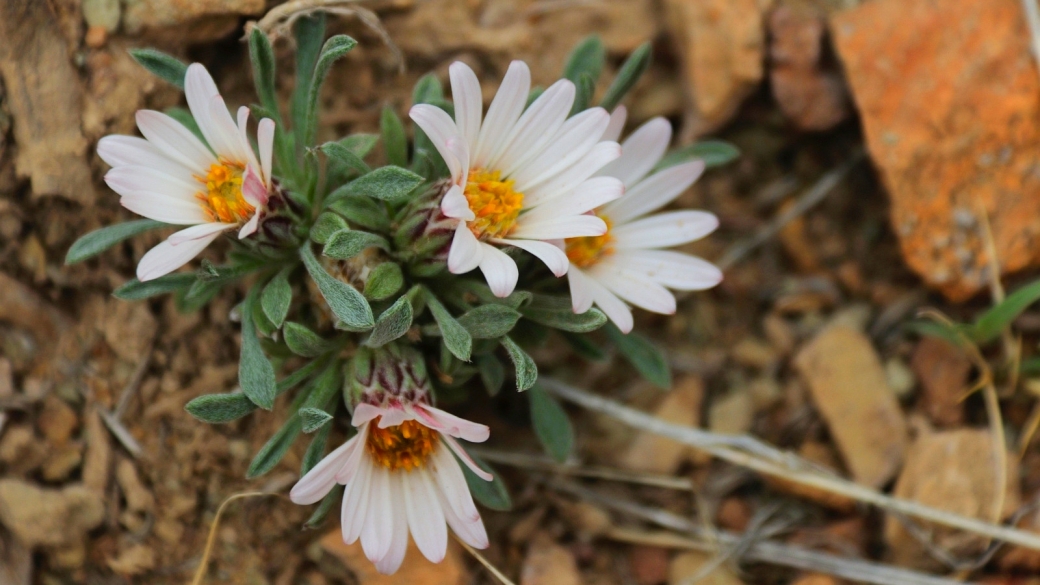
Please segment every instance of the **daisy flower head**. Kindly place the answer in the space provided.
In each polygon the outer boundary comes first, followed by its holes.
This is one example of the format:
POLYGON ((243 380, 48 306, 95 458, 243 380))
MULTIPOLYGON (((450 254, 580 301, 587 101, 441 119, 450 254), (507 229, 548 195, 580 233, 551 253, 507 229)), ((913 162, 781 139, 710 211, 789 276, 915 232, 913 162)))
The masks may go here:
POLYGON ((467 65, 455 61, 449 70, 455 114, 454 119, 435 105, 419 104, 412 107, 410 117, 429 137, 450 170, 451 182, 441 202, 441 212, 456 222, 447 260, 449 271, 458 275, 479 268, 496 296, 508 296, 515 287, 518 276, 517 264, 499 248, 511 246, 527 251, 543 261, 557 277, 566 273, 569 265, 565 252, 551 242, 565 238, 602 235, 608 229, 602 219, 585 213, 622 195, 622 182, 610 176, 592 177, 598 170, 622 154, 617 142, 601 140, 611 118, 603 108, 591 108, 568 118, 575 98, 575 85, 568 80, 558 80, 525 109, 531 88, 530 71, 522 61, 512 62, 487 113, 483 115, 482 94, 476 75, 467 65))
MULTIPOLYGON (((687 291, 711 288, 722 280, 722 272, 709 262, 691 255, 667 249, 703 238, 718 228, 718 220, 713 214, 703 211, 687 210, 650 214, 670 203, 694 183, 704 171, 704 161, 695 160, 651 172, 663 157, 671 139, 671 125, 664 118, 655 118, 642 125, 622 143, 623 155, 599 171, 599 175, 615 177, 624 183, 626 190, 622 197, 594 211, 609 228, 600 236, 573 238, 565 240, 566 254, 571 263, 568 279, 574 312, 583 313, 594 304, 604 312, 622 332, 629 333, 633 326, 632 305, 660 314, 674 314, 677 300, 669 289, 687 291)), ((619 106, 612 115, 606 139, 617 139, 627 116, 624 106, 619 106)))
POLYGON ((442 561, 446 553, 449 526, 467 545, 482 549, 488 546, 487 534, 464 477, 461 463, 487 482, 494 479, 471 459, 456 439, 482 443, 490 436, 488 427, 465 420, 432 406, 429 401, 429 381, 421 357, 417 353, 378 349, 354 362, 353 414, 352 423, 358 433, 312 468, 291 490, 290 499, 299 505, 319 502, 337 483, 345 486, 341 511, 341 526, 344 543, 351 544, 360 539, 363 552, 383 575, 397 572, 407 551, 409 534, 421 553, 434 564, 442 561))
POLYGON ((184 87, 188 105, 204 141, 175 119, 161 112, 140 109, 136 115, 137 125, 144 138, 118 135, 106 136, 98 144, 98 155, 112 167, 105 176, 106 183, 120 195, 122 206, 144 217, 171 224, 190 226, 175 233, 144 255, 137 267, 137 276, 140 281, 152 280, 175 270, 190 261, 222 232, 235 229, 240 240, 254 233, 267 204, 272 182, 271 172, 274 123, 271 119, 261 119, 256 132, 260 158, 254 153, 246 128, 250 109, 244 106, 238 109, 236 126, 212 78, 203 65, 195 63, 187 68, 184 87))

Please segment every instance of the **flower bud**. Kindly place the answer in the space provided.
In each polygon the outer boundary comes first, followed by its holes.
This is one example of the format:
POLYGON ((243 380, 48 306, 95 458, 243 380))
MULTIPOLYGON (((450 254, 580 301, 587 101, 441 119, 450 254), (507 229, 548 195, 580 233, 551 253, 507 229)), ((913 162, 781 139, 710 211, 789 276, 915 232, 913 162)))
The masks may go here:
POLYGON ((441 212, 441 201, 451 186, 450 180, 445 179, 432 184, 426 192, 412 200, 401 212, 394 236, 394 244, 403 259, 408 262, 412 274, 425 277, 436 275, 445 269, 450 243, 457 221, 447 217, 441 212))
POLYGON ((396 343, 392 343, 379 348, 360 347, 351 363, 351 371, 344 388, 346 402, 353 408, 362 403, 382 407, 397 403, 428 403, 431 387, 424 360, 421 353, 412 347, 396 343))

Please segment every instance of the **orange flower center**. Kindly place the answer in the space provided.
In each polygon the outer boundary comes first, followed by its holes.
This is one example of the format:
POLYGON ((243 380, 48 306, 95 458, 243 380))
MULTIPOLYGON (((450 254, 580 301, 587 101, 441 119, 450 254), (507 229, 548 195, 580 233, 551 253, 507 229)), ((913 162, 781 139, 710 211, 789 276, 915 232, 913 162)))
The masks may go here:
POLYGON ((497 238, 507 236, 514 226, 523 206, 524 195, 513 190, 514 180, 501 181, 501 171, 488 171, 481 169, 472 169, 469 174, 464 194, 476 218, 467 225, 477 238, 497 238))
POLYGON ((573 238, 565 240, 566 254, 572 264, 582 269, 596 264, 602 257, 612 254, 614 250, 613 246, 614 238, 611 232, 612 223, 606 216, 599 216, 607 224, 607 230, 603 235, 573 238))
POLYGON ((244 166, 237 163, 223 162, 211 165, 205 177, 194 177, 205 185, 205 191, 197 194, 211 220, 226 223, 235 223, 247 221, 255 211, 254 207, 245 201, 242 192, 244 166))
POLYGON ((365 448, 379 464, 392 471, 400 469, 407 471, 423 467, 438 443, 436 432, 412 420, 384 429, 378 428, 378 422, 381 417, 377 417, 370 425, 365 448))

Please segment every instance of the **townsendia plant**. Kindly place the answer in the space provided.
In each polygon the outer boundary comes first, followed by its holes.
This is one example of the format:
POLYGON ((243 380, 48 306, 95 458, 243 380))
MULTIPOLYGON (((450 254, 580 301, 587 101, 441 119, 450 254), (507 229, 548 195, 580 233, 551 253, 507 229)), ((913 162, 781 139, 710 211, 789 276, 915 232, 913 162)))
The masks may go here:
POLYGON ((530 397, 533 428, 551 457, 567 459, 574 437, 565 410, 537 385, 538 367, 527 350, 558 334, 589 359, 602 359, 610 342, 651 382, 668 387, 668 364, 652 343, 633 332, 632 306, 667 315, 676 311, 672 290, 703 290, 720 282, 720 271, 704 260, 666 249, 704 237, 719 224, 712 214, 696 210, 655 213, 689 187, 706 168, 733 160, 738 152, 723 142, 702 143, 666 155, 672 128, 664 118, 651 120, 621 141, 626 113, 621 101, 650 63, 649 45, 640 46, 622 65, 597 106, 592 97, 606 60, 602 42, 593 36, 574 49, 559 80, 544 90, 533 88, 526 64, 513 61, 486 111, 477 75, 461 62, 449 67, 451 102, 437 76, 427 75, 416 84, 409 116, 415 124, 411 142, 396 111, 383 110, 380 135, 356 134, 316 144, 320 88, 335 63, 357 44, 343 34, 326 39, 323 15, 296 21, 296 84, 287 109, 277 102, 272 44, 259 28, 249 34, 249 49, 259 103, 231 113, 206 69, 149 49, 132 52, 141 65, 184 91, 188 108, 136 113, 141 137, 107 136, 98 145, 99 156, 112 167, 104 178, 126 208, 145 218, 88 233, 70 248, 67 263, 80 262, 146 230, 180 228, 141 258, 136 277, 113 292, 126 301, 173 293, 181 311, 198 310, 225 288, 248 283, 236 313, 242 329, 238 390, 196 397, 185 408, 200 421, 219 425, 273 406, 279 394, 291 395, 290 416, 256 455, 247 472, 252 479, 273 469, 302 434, 310 441, 291 500, 318 506, 308 524, 317 524, 340 502, 344 541, 360 541, 366 555, 382 573, 394 573, 402 562, 410 535, 423 555, 436 563, 445 556, 448 528, 471 546, 485 548, 489 542, 474 500, 496 510, 509 509, 509 494, 492 469, 466 452, 465 444, 486 441, 489 429, 438 408, 438 396, 464 397, 481 384, 493 396, 508 384, 530 397), (221 237, 231 244, 222 264, 201 261, 193 271, 178 271, 221 237), (350 439, 328 452, 332 423, 338 416, 349 421, 350 439))

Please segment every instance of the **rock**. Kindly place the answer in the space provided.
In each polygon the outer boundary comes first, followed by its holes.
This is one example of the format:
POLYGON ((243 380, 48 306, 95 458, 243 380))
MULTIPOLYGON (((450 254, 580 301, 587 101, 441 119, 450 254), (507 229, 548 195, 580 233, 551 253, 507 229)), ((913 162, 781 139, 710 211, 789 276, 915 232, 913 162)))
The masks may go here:
POLYGON ((581 585, 582 581, 574 557, 568 549, 555 543, 546 534, 538 534, 531 542, 521 567, 519 585, 581 585))
POLYGON ((69 47, 59 18, 49 7, 51 3, 34 0, 7 0, 0 4, 0 76, 5 87, 5 105, 13 119, 14 137, 18 147, 15 165, 17 175, 30 178, 34 198, 56 195, 87 206, 92 205, 95 199, 92 175, 85 157, 89 145, 81 132, 81 90, 78 73, 71 62, 69 47))
POLYGON ((843 325, 834 325, 826 328, 800 350, 794 362, 831 434, 852 476, 857 482, 879 488, 894 476, 902 460, 907 440, 907 430, 903 414, 893 393, 889 388, 881 362, 869 339, 856 329, 843 325))
POLYGON ((920 405, 931 421, 938 427, 950 427, 962 425, 964 419, 964 407, 962 401, 967 386, 972 364, 963 351, 943 340, 926 335, 918 343, 912 356, 911 367, 921 383, 922 392, 920 405))
POLYGON ((1040 123, 1040 84, 1020 1, 1014 0, 918 2, 876 0, 833 16, 831 31, 863 121, 868 149, 892 198, 891 219, 907 264, 928 283, 955 301, 966 299, 988 285, 989 258, 984 238, 983 212, 988 218, 1002 272, 1012 272, 1040 264, 1040 190, 1040 123))
MULTIPOLYGON (((665 474, 674 474, 690 454, 690 448, 674 441, 648 432, 640 432, 620 457, 621 466, 632 471, 665 474)), ((654 416, 677 425, 692 427, 698 426, 700 422, 700 411, 703 398, 703 384, 699 377, 689 376, 678 381, 675 386, 664 398, 654 410, 654 416)))
POLYGON ((83 0, 82 5, 82 10, 84 19, 89 28, 99 27, 106 32, 110 33, 115 31, 119 26, 121 14, 121 9, 120 0, 83 0))
POLYGON ((104 518, 104 504, 102 495, 81 485, 72 485, 60 490, 41 488, 26 482, 14 479, 0 479, 0 522, 13 532, 27 547, 48 546, 59 547, 68 546, 81 541, 88 531, 100 525, 104 518))
POLYGON ((897 357, 893 357, 886 360, 884 364, 886 377, 889 386, 897 397, 901 399, 908 396, 914 388, 916 381, 913 370, 901 359, 897 357))
POLYGON ((72 408, 57 396, 49 394, 44 401, 43 407, 36 421, 38 429, 53 446, 61 446, 67 442, 78 425, 78 416, 72 408))
POLYGON ((742 339, 735 344, 731 350, 731 356, 735 362, 741 365, 753 368, 763 369, 773 367, 779 359, 779 355, 772 345, 763 340, 750 336, 742 339))
POLYGON ((824 58, 826 28, 825 15, 818 5, 809 0, 781 0, 769 15, 770 49, 771 62, 770 75, 771 89, 783 113, 800 129, 814 131, 829 130, 849 116, 849 98, 841 74, 833 67, 826 66, 824 58))
MULTIPOLYGON (((816 503, 826 508, 845 514, 853 512, 857 505, 856 501, 846 496, 841 495, 812 486, 777 477, 771 477, 766 480, 772 487, 778 490, 816 503)), ((840 466, 835 454, 829 446, 818 442, 806 441, 799 449, 799 454, 802 458, 823 469, 837 473, 840 466)))
POLYGON ((36 469, 43 464, 47 456, 47 444, 36 437, 31 427, 24 425, 8 425, 0 438, 0 462, 6 465, 5 473, 9 476, 14 476, 26 474, 36 469))
POLYGON ((138 512, 152 512, 155 507, 155 499, 152 493, 142 483, 133 462, 127 459, 122 459, 116 467, 116 479, 119 484, 130 510, 138 512))
POLYGON ((696 581, 697 585, 743 585, 743 583, 724 562, 706 575, 700 575, 706 566, 715 562, 714 556, 700 552, 686 552, 673 558, 670 565, 668 583, 670 585, 681 585, 694 582, 690 579, 696 576, 702 577, 696 581))
POLYGON ((123 16, 124 29, 131 34, 139 34, 146 29, 154 36, 162 37, 177 34, 187 34, 189 39, 194 42, 216 39, 237 27, 238 16, 257 16, 263 13, 265 8, 264 0, 178 0, 172 2, 168 0, 126 0, 123 16))
POLYGON ((86 415, 84 424, 86 445, 82 475, 83 482, 87 487, 102 493, 107 489, 112 456, 112 448, 108 430, 106 429, 96 408, 91 408, 86 415))
POLYGON ((792 580, 791 585, 840 585, 841 583, 838 579, 830 575, 814 573, 799 575, 793 582, 792 580))
POLYGON ((664 4, 669 28, 678 42, 683 74, 686 80, 688 96, 697 115, 695 133, 702 134, 718 128, 730 120, 746 97, 751 94, 763 79, 765 42, 764 14, 773 0, 666 0, 664 4))
POLYGON ((744 532, 752 517, 753 511, 750 504, 745 500, 738 497, 731 496, 722 500, 718 508, 716 516, 716 520, 719 527, 728 530, 736 532, 744 532))
POLYGON ((638 585, 658 585, 666 582, 668 578, 669 558, 669 551, 665 548, 642 545, 638 545, 631 548, 628 555, 629 565, 634 582, 638 585))
POLYGON ((66 479, 73 471, 79 467, 83 459, 83 445, 78 443, 69 443, 56 448, 48 448, 48 456, 41 469, 41 473, 44 480, 50 482, 58 482, 66 479))
POLYGON ((32 582, 33 566, 32 551, 16 539, 12 538, 9 532, 0 527, 0 584, 7 585, 28 585, 32 582))
POLYGON ((146 357, 159 325, 146 304, 127 302, 117 299, 113 299, 109 302, 102 325, 102 332, 107 343, 119 357, 131 363, 136 364, 146 357))
MULTIPOLYGON (((963 429, 922 434, 909 448, 903 469, 895 485, 894 496, 964 516, 998 522, 1019 506, 1018 469, 1013 456, 1008 456, 1007 491, 1003 498, 1003 507, 994 514, 994 503, 1001 500, 997 491, 997 471, 994 464, 992 435, 989 430, 963 429)), ((896 564, 925 570, 936 569, 941 566, 924 548, 920 541, 908 533, 900 519, 890 516, 885 519, 884 536, 893 560, 896 564)), ((987 547, 988 541, 982 537, 947 527, 926 525, 925 529, 934 544, 957 557, 968 557, 979 554, 987 547)))
POLYGON ((149 546, 142 544, 137 544, 131 546, 125 550, 121 551, 118 557, 109 559, 106 562, 107 566, 114 572, 125 577, 135 576, 149 571, 155 567, 156 563, 156 558, 155 551, 149 546))
POLYGON ((709 411, 709 429, 713 432, 721 434, 736 435, 745 434, 750 430, 754 416, 754 405, 749 391, 736 390, 712 404, 709 411))
POLYGON ((462 558, 462 549, 450 538, 445 559, 440 563, 434 564, 425 559, 411 540, 403 563, 398 572, 393 575, 383 575, 378 573, 373 564, 366 558, 359 541, 349 546, 343 543, 341 530, 337 527, 324 535, 320 540, 320 549, 338 560, 353 573, 358 585, 396 585, 402 583, 418 585, 464 585, 471 581, 462 558))

